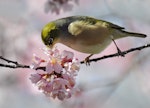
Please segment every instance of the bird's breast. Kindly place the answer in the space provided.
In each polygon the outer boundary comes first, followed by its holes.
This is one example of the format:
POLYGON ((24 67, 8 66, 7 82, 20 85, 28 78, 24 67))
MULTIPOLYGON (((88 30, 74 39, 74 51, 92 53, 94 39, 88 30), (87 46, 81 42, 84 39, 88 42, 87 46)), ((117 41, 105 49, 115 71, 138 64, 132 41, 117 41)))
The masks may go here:
POLYGON ((61 42, 59 42, 71 48, 80 52, 92 54, 96 54, 99 53, 105 49, 111 42, 110 34, 108 30, 104 28, 104 30, 102 27, 101 29, 87 30, 87 31, 85 30, 79 34, 75 36, 71 35, 66 36, 62 36, 61 42))
POLYGON ((90 45, 86 44, 88 45, 77 43, 79 44, 74 44, 70 45, 71 48, 76 50, 80 52, 92 54, 96 54, 99 53, 105 49, 111 42, 112 41, 108 40, 102 43, 96 44, 88 44, 90 45))

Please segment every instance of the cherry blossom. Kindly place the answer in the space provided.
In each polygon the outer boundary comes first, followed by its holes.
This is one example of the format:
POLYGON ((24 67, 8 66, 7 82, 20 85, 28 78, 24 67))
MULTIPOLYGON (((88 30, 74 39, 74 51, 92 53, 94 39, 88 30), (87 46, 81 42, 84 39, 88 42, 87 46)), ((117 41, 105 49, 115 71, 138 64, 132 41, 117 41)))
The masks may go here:
POLYGON ((74 54, 71 52, 64 50, 61 54, 59 50, 55 48, 56 49, 51 50, 45 49, 43 50, 45 54, 48 58, 49 59, 45 60, 35 55, 32 57, 34 57, 33 62, 30 67, 36 70, 34 74, 31 74, 30 78, 31 82, 37 86, 39 90, 40 90, 48 97, 56 98, 60 100, 71 98, 73 94, 77 91, 78 91, 78 88, 75 87, 76 84, 75 79, 77 75, 80 68, 78 59, 74 58, 74 54), (43 73, 40 73, 36 68, 40 67, 44 63, 45 65, 45 70, 43 70, 43 73))

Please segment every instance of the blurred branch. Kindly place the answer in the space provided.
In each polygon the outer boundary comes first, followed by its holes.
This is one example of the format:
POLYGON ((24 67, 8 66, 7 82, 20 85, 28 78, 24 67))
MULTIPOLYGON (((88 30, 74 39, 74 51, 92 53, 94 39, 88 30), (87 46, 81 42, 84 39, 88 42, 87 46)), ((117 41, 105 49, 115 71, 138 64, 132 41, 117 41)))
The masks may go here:
MULTIPOLYGON (((5 58, 1 56, 0 55, 0 59, 8 63, 6 64, 4 64, 0 63, 0 67, 13 68, 13 69, 18 68, 30 68, 30 66, 28 65, 21 64, 16 61, 13 61, 5 58)), ((147 45, 139 46, 141 47, 132 48, 128 50, 120 52, 124 55, 125 55, 132 52, 142 50, 146 48, 150 47, 150 44, 145 44, 147 45)), ((120 55, 119 53, 115 53, 115 54, 106 55, 98 58, 90 59, 89 62, 96 62, 100 60, 109 58, 121 56, 120 55)), ((44 70, 45 72, 45 67, 38 67, 34 70, 44 70)), ((86 62, 82 61, 80 63, 82 64, 86 62)))
POLYGON ((6 64, 4 64, 0 63, 0 67, 14 68, 29 68, 31 67, 27 65, 19 64, 19 63, 15 61, 9 60, 1 56, 0 55, 0 59, 8 63, 6 64))

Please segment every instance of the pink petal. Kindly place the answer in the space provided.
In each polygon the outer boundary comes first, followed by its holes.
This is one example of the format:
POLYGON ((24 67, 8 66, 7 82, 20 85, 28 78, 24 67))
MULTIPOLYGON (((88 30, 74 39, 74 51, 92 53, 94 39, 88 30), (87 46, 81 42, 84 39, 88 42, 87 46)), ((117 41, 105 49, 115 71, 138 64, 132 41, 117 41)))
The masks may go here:
POLYGON ((62 87, 62 82, 60 81, 63 81, 58 78, 57 78, 53 80, 53 87, 55 91, 61 89, 62 87))
POLYGON ((78 64, 74 63, 72 63, 71 66, 71 68, 70 68, 73 72, 78 71, 79 71, 80 67, 78 64))
POLYGON ((53 88, 53 87, 52 83, 48 83, 45 87, 46 88, 43 88, 44 91, 49 93, 52 92, 53 88))
POLYGON ((67 59, 68 60, 72 59, 70 60, 72 60, 74 55, 74 53, 64 50, 62 53, 63 57, 67 59))
POLYGON ((68 81, 67 87, 70 88, 74 87, 75 84, 75 80, 73 76, 67 74, 63 74, 63 78, 68 81))
POLYGON ((64 100, 66 97, 65 92, 59 91, 57 95, 57 98, 60 100, 64 100))
POLYGON ((39 67, 40 64, 38 64, 34 62, 30 65, 31 70, 32 69, 37 69, 35 68, 39 67))
POLYGON ((39 74, 31 74, 31 77, 29 78, 31 81, 31 82, 36 84, 39 80, 40 81, 42 76, 39 74))
POLYGON ((69 82, 66 80, 62 78, 57 78, 53 80, 53 84, 54 90, 62 90, 66 89, 66 86, 69 86, 69 82))
POLYGON ((56 59, 59 55, 60 57, 60 53, 58 49, 57 48, 53 49, 53 50, 51 54, 51 57, 56 57, 56 59))
POLYGON ((40 63, 41 59, 41 58, 37 56, 35 55, 37 54, 33 54, 34 59, 35 61, 39 61, 40 63))
POLYGON ((50 74, 54 71, 53 66, 50 62, 49 62, 46 67, 46 72, 50 73, 50 74))
POLYGON ((46 61, 42 59, 34 54, 33 55, 33 62, 30 66, 31 69, 35 69, 40 66, 41 63, 46 61))
POLYGON ((68 74, 64 74, 62 75, 64 79, 68 80, 69 75, 68 74))
POLYGON ((72 94, 70 90, 65 91, 67 92, 66 96, 67 100, 69 98, 71 98, 72 94))
POLYGON ((45 79, 42 78, 38 83, 38 86, 39 90, 44 90, 46 86, 48 83, 45 79))
POLYGON ((63 69, 61 63, 60 65, 57 61, 53 66, 55 72, 57 73, 61 73, 62 69, 63 69))

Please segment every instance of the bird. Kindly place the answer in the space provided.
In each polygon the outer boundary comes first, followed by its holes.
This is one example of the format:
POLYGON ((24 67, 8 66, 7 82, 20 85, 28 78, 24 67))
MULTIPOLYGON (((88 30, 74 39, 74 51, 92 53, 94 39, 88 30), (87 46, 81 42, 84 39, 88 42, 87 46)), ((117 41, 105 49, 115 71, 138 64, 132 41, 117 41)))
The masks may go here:
POLYGON ((54 44, 60 43, 65 45, 77 51, 84 53, 91 54, 87 57, 86 57, 85 61, 88 61, 90 57, 101 52, 109 46, 111 42, 114 42, 119 54, 123 56, 115 41, 117 39, 128 37, 128 36, 135 37, 145 38, 147 36, 146 34, 130 32, 126 31, 124 27, 119 26, 110 22, 99 19, 93 18, 95 17, 85 16, 70 16, 58 19, 57 19, 46 24, 42 29, 41 33, 41 37, 43 42, 47 47, 52 48, 56 45, 54 44))

